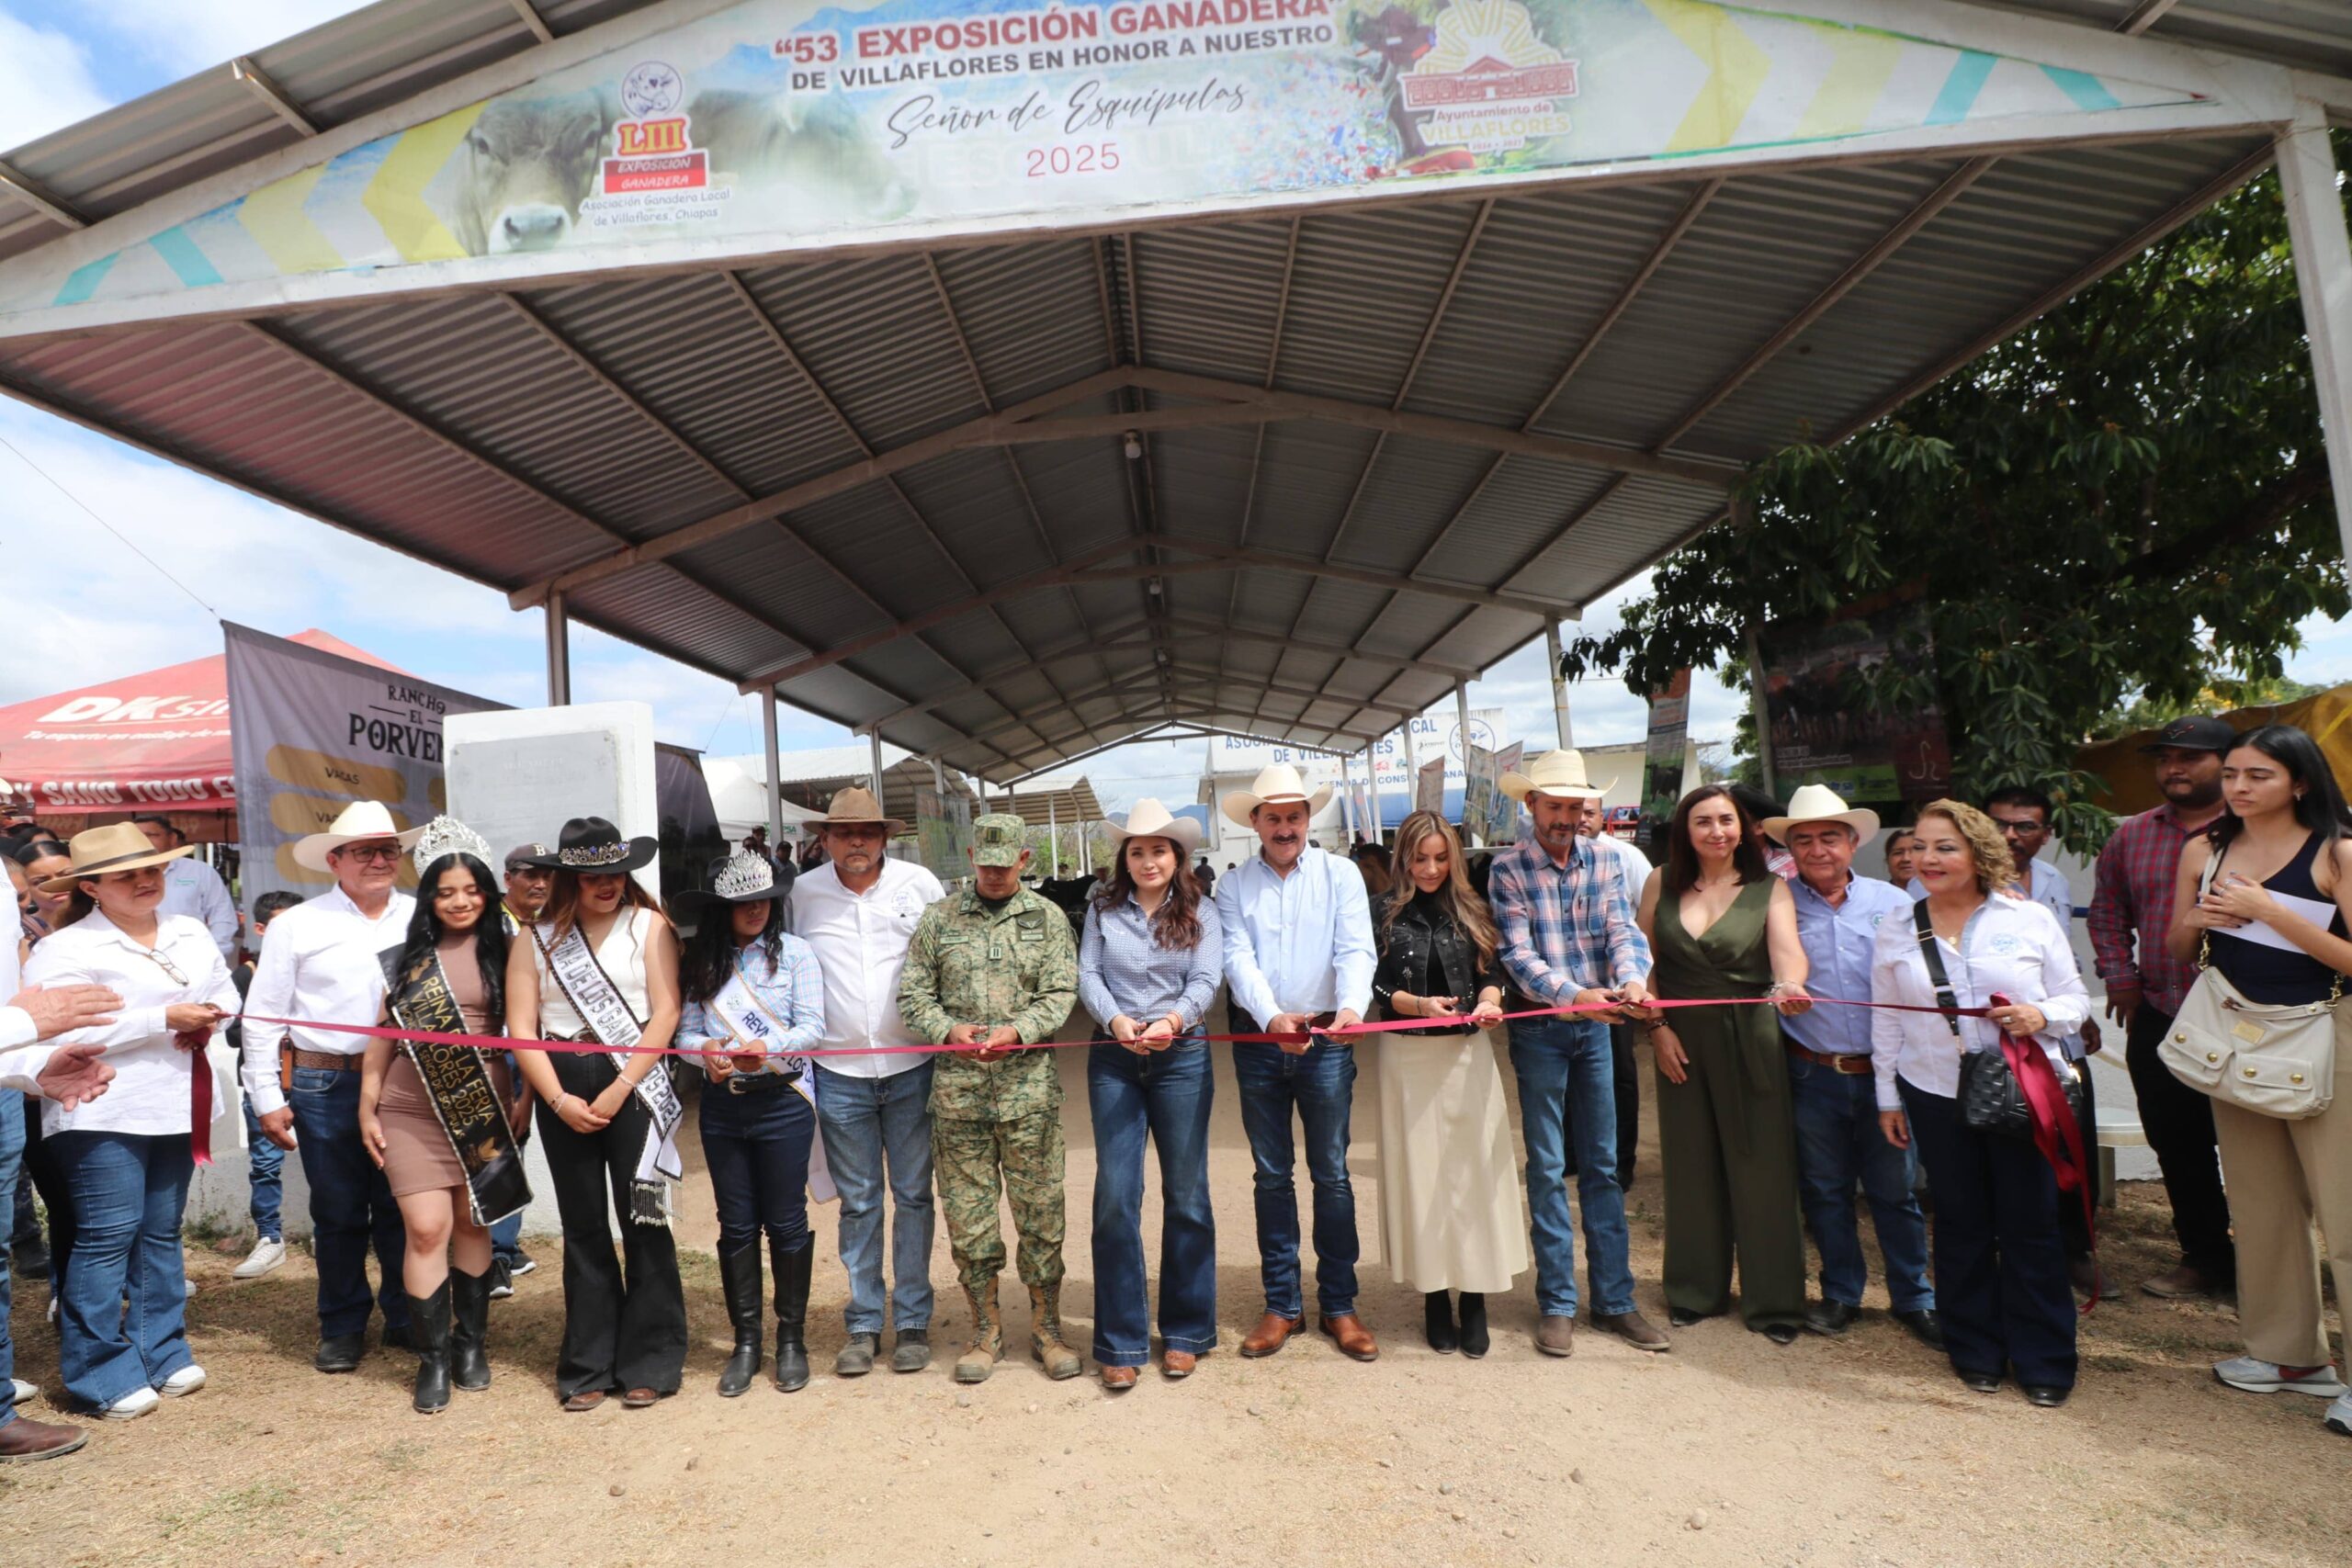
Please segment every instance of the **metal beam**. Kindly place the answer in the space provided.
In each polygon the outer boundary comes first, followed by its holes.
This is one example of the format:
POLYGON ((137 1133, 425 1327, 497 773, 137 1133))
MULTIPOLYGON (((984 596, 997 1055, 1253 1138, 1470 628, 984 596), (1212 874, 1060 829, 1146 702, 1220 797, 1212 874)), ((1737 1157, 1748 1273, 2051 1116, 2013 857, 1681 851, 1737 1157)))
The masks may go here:
POLYGON ((89 226, 89 220, 40 185, 6 163, 0 163, 0 188, 57 224, 70 230, 80 230, 89 226))
POLYGON ((1166 617, 1171 626, 1239 643, 1269 645, 1301 652, 1317 654, 1369 663, 1391 669, 1410 671, 1459 682, 1477 678, 1479 672, 1465 667, 1374 652, 1340 643, 1295 637, 1221 624, 1204 617, 1193 617, 1170 612, 1166 617))
POLYGON ((1104 655, 1123 651, 1143 651, 1160 646, 1156 637, 1135 638, 1123 635, 1145 624, 1136 619, 1114 629, 1114 640, 1104 644, 1090 634, 1044 650, 1030 660, 1000 667, 948 691, 915 702, 873 719, 874 725, 886 725, 974 694, 985 694, 1004 707, 990 689, 998 683, 1036 667, 1075 660, 1092 660, 1101 663, 1107 679, 1110 673, 1104 655))
POLYGON ((1163 535, 1156 541, 1165 547, 1227 561, 1329 578, 1367 586, 1515 612, 1542 618, 1581 614, 1581 605, 1453 584, 1410 579, 1391 573, 1352 567, 1254 547, 1235 547, 1186 535, 1163 535))
POLYGON ((509 0, 510 5, 525 26, 541 44, 554 42, 554 36, 548 24, 538 13, 532 0, 509 0))
MULTIPOLYGON (((1303 686, 1248 676, 1231 677, 1224 675, 1215 666, 1185 663, 1179 660, 1170 667, 1175 676, 1210 682, 1212 694, 1225 681, 1230 680, 1276 694, 1304 699, 1311 705, 1321 703, 1357 705, 1363 700, 1318 688, 1303 686)), ((1417 710, 1403 705, 1362 703, 1362 711, 1380 712, 1396 716, 1408 716, 1417 710)))
POLYGON ((2177 5, 2177 0, 2140 0, 2140 4, 2118 25, 2116 31, 2130 36, 2138 36, 2143 34, 2177 5))
POLYGON ((321 127, 264 71, 248 56, 240 56, 231 60, 230 68, 233 78, 244 85, 277 117, 304 136, 316 136, 321 127))

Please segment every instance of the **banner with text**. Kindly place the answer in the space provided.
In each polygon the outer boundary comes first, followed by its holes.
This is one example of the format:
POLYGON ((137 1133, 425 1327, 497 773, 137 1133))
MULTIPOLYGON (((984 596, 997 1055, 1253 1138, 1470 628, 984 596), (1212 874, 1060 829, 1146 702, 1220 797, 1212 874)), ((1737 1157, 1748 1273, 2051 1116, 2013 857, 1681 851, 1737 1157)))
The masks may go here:
POLYGON ((1653 694, 1649 701, 1647 734, 1636 841, 1645 852, 1653 852, 1663 826, 1671 819, 1681 791, 1687 752, 1691 669, 1685 667, 1676 672, 1665 688, 1653 694))
POLYGON ((1939 707, 1931 701, 1894 712, 1879 712, 1867 702, 1862 685, 1890 662, 1933 676, 1932 638, 1923 605, 1908 602, 1821 621, 1772 624, 1758 636, 1774 779, 1783 798, 1802 784, 1825 784, 1851 804, 1925 803, 1950 793, 1951 766, 1950 746, 1939 707))
MULTIPOLYGON (((332 875, 296 864, 291 851, 296 840, 325 829, 355 800, 384 803, 402 830, 427 821, 446 805, 443 723, 449 714, 489 711, 505 705, 224 622, 228 701, 235 716, 231 735, 243 861, 240 890, 245 909, 264 891, 288 891, 311 897, 333 885, 332 875)), ((413 887, 415 870, 403 856, 400 886, 413 887)))

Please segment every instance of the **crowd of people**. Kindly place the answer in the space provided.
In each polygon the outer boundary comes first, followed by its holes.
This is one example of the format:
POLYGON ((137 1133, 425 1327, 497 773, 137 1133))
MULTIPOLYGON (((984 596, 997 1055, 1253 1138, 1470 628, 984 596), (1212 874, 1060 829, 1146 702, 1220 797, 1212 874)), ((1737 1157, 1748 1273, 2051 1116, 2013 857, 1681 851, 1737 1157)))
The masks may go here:
MULTIPOLYGON (((490 1385, 490 1303, 529 1267, 515 1230, 530 1195, 524 1145, 539 1139, 561 1224, 563 1326, 552 1388, 564 1411, 647 1406, 681 1390, 690 1331, 673 1227, 686 1074, 693 1074, 732 1342, 716 1393, 807 1386, 813 1201, 839 1197, 837 1247, 850 1280, 838 1374, 930 1366, 935 1201, 972 1329, 951 1376, 979 1383, 1006 1354, 1008 1257, 1028 1295, 1028 1355, 1046 1375, 1131 1390, 1148 1367, 1182 1381, 1220 1345, 1209 1148, 1212 1012, 1225 995, 1263 1297, 1238 1354, 1272 1357, 1306 1327, 1303 1250, 1312 1243, 1317 1333, 1356 1361, 1381 1354, 1358 1302, 1361 1246, 1348 1151, 1361 1053, 1379 1051, 1380 1247, 1393 1280, 1422 1293, 1426 1344, 1476 1359, 1493 1347, 1487 1301, 1533 1268, 1536 1351, 1572 1356, 1579 1325, 1656 1354, 1677 1329, 1731 1313, 1775 1346, 1851 1329, 1869 1279, 1858 1205, 1868 1202, 1893 1316, 1972 1389, 2062 1405, 2077 1381, 2077 1301, 2100 1294, 2084 1152, 2097 1141, 2085 1061, 2103 1045, 2069 935, 2073 892, 2045 860, 2052 803, 2030 790, 1930 803, 1883 840, 1885 879, 1856 870, 1883 824, 1816 784, 1781 804, 1722 784, 1690 791, 1665 829, 1659 866, 1601 830, 1600 788, 1566 749, 1502 779, 1532 831, 1476 858, 1441 814, 1415 811, 1370 865, 1316 848, 1308 828, 1331 794, 1277 764, 1217 806, 1260 849, 1206 886, 1197 823, 1143 798, 1124 818, 1078 928, 1023 879, 1031 857, 1017 817, 981 816, 959 889, 885 851, 901 829, 863 788, 834 795, 806 865, 746 846, 666 912, 634 876, 656 849, 593 817, 503 854, 449 818, 410 830, 368 801, 292 848, 332 888, 256 903, 243 955, 225 892, 161 819, 13 840, 25 935, 0 962, 0 1079, 28 1098, 0 1112, 0 1213, 14 1214, 20 1168, 41 1191, 64 1408, 124 1420, 206 1386, 187 1337, 181 1216, 218 1105, 244 1101, 256 1239, 239 1278, 283 1263, 277 1161, 293 1150, 309 1182, 320 1373, 352 1371, 376 1345, 414 1354, 416 1411, 490 1385), (1095 1310, 1085 1356, 1064 1321, 1066 1195, 1061 1077, 1046 1049, 1079 1007, 1088 1014, 1095 1310), (1626 1217, 1644 1043, 1651 1058, 1665 1196, 1664 1327, 1638 1308, 1626 1217), (1156 1153, 1162 1224, 1156 1271, 1142 1242, 1146 1151, 1156 1153), (1523 1177, 1491 1032, 1500 1027, 1517 1084, 1523 1177)), ((2150 748, 2165 805, 2124 822, 2099 857, 2088 932, 2178 1231, 2180 1263, 2141 1287, 2160 1297, 2236 1295, 2246 1349, 2214 1369, 2230 1387, 2327 1397, 2326 1426, 2352 1433, 2322 1313, 2320 1269, 2352 1300, 2352 1110, 2332 1100, 2338 999, 2352 964, 2352 813, 2309 736, 2184 718, 2150 748)), ((0 1460, 71 1453, 87 1430, 29 1416, 30 1386, 6 1382, 0 1460)), ((6 1271, 0 1271, 0 1381, 12 1378, 6 1271)))

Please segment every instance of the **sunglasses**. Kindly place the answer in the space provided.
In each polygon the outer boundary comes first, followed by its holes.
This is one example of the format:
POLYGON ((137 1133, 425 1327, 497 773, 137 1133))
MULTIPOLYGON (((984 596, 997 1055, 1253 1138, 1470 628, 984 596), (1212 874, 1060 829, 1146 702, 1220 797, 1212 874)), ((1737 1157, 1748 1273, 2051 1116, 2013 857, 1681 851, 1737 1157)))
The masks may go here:
POLYGON ((361 863, 396 863, 403 852, 396 845, 345 845, 336 852, 361 863))

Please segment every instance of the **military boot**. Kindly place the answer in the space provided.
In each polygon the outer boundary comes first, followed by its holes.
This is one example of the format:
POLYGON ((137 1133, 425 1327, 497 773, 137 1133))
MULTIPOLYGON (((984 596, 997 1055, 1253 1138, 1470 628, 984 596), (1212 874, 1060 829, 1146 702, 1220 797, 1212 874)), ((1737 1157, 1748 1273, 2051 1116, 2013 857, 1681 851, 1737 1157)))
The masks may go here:
POLYGON ((1063 1342, 1058 1309, 1060 1286, 1030 1287, 1033 1314, 1032 1354, 1050 1378, 1057 1381, 1076 1377, 1084 1370, 1081 1357, 1063 1342))
POLYGON ((1002 1330, 998 1280, 991 1275, 981 1292, 967 1285, 965 1292, 974 1316, 972 1341, 955 1365, 954 1381, 960 1383, 976 1383, 987 1380, 1002 1353, 1002 1330))

